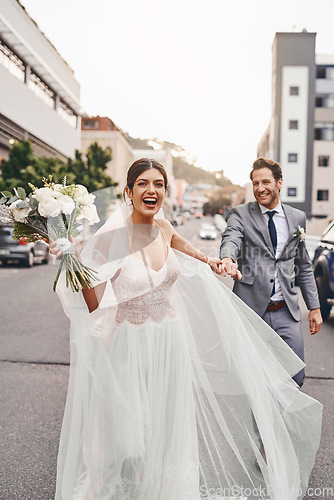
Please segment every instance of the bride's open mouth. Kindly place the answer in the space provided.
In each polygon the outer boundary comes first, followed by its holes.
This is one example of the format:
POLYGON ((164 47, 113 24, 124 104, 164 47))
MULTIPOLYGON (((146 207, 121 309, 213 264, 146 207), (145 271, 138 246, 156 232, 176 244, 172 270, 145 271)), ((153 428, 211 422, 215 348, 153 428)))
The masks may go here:
POLYGON ((157 203, 157 199, 153 197, 147 197, 143 199, 143 202, 146 207, 151 209, 155 207, 157 203))

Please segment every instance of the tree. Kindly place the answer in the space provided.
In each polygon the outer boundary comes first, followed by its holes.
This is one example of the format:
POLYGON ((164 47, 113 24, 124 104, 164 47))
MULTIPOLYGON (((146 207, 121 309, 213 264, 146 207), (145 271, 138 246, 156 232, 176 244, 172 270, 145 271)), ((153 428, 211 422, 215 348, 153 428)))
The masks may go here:
POLYGON ((67 164, 58 158, 35 158, 30 140, 16 141, 11 149, 8 161, 3 160, 1 164, 0 189, 2 191, 7 190, 12 191, 13 187, 21 186, 29 193, 28 181, 38 187, 43 187, 42 178, 52 176, 54 182, 61 183, 65 174, 67 178, 67 184, 75 183, 84 185, 90 192, 100 190, 107 187, 118 186, 106 173, 107 164, 111 159, 111 153, 107 150, 102 149, 97 143, 92 144, 88 150, 87 155, 87 162, 84 161, 80 152, 76 150, 74 160, 68 159, 67 164))
MULTIPOLYGON (((42 178, 52 175, 54 182, 61 183, 62 179, 67 173, 67 166, 63 161, 58 158, 36 158, 33 152, 31 142, 27 140, 16 142, 11 149, 8 161, 4 160, 1 164, 2 174, 0 178, 0 189, 12 191, 13 187, 22 186, 27 192, 29 190, 28 181, 38 187, 43 187, 42 178)), ((68 177, 68 183, 73 182, 74 176, 70 174, 68 177)))
POLYGON ((89 148, 86 155, 86 161, 84 161, 83 156, 77 149, 75 152, 75 160, 69 159, 68 162, 68 172, 73 173, 76 183, 84 185, 88 190, 90 192, 100 190, 112 186, 116 187, 119 183, 113 182, 112 178, 106 174, 107 164, 111 159, 111 155, 110 151, 102 149, 95 141, 89 148))

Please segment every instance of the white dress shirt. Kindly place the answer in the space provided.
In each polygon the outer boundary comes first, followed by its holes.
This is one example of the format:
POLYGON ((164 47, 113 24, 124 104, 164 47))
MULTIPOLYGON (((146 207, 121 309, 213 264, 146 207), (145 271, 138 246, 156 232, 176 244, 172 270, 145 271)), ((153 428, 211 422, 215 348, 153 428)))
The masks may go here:
MULTIPOLYGON (((289 230, 287 220, 280 201, 277 206, 271 210, 276 210, 277 213, 274 214, 273 219, 276 228, 277 236, 277 245, 275 257, 278 258, 282 251, 288 239, 289 234, 289 230)), ((275 292, 270 300, 274 302, 284 300, 279 280, 277 271, 276 270, 275 279, 275 292)), ((272 211, 259 204, 262 213, 266 220, 266 224, 268 225, 269 217, 267 212, 272 211)))

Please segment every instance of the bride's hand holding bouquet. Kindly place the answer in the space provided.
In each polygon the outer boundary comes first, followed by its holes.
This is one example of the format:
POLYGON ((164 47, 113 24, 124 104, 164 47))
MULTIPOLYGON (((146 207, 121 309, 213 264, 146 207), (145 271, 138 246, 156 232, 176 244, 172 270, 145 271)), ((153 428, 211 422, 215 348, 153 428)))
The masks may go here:
POLYGON ((43 178, 44 187, 38 188, 29 183, 32 192, 27 196, 23 187, 14 188, 14 194, 8 191, 3 191, 0 201, 0 222, 8 224, 14 224, 13 238, 17 240, 24 238, 29 242, 43 240, 50 243, 51 253, 54 254, 53 249, 58 247, 57 257, 61 260, 59 268, 53 287, 55 291, 62 267, 65 266, 66 278, 66 286, 70 286, 73 291, 78 291, 90 285, 91 281, 96 279, 95 272, 81 262, 75 250, 73 238, 79 234, 78 230, 82 220, 86 219, 90 225, 100 221, 94 203, 95 196, 89 193, 84 186, 75 184, 66 186, 66 176, 61 184, 57 184, 52 181, 52 175, 49 179, 43 178))

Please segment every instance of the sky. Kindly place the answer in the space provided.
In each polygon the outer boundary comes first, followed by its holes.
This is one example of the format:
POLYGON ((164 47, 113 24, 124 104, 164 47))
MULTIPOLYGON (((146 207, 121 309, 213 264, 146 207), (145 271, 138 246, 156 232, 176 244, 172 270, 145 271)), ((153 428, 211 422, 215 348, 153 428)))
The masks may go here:
POLYGON ((247 182, 251 165, 256 158, 257 146, 270 120, 271 106, 271 49, 275 33, 281 31, 301 31, 304 27, 310 32, 316 32, 316 53, 334 54, 334 0, 56 0, 20 0, 28 12, 73 70, 81 86, 81 102, 83 111, 89 115, 109 116, 119 127, 135 137, 156 138, 178 144, 184 148, 197 165, 211 171, 222 170, 235 183, 243 184, 247 182))

